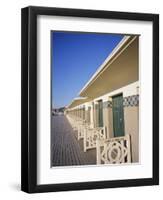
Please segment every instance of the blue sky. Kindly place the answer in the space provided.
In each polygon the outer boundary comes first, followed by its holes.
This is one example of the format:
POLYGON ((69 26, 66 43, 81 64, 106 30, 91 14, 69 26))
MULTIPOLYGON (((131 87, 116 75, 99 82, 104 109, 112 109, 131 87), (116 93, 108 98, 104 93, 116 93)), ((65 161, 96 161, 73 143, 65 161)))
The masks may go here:
POLYGON ((111 34, 82 33, 72 32, 52 32, 51 38, 52 56, 52 107, 57 108, 68 105, 73 99, 73 98, 77 97, 78 93, 108 56, 123 37, 123 35, 111 34))

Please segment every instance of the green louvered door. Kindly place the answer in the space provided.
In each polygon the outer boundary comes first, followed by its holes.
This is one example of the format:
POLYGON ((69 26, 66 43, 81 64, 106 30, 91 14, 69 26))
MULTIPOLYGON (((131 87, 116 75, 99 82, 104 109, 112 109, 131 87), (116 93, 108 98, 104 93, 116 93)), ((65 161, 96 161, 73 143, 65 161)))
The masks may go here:
POLYGON ((112 100, 113 106, 113 125, 114 137, 117 137, 124 136, 124 119, 123 104, 123 97, 122 95, 118 95, 118 96, 113 97, 113 102, 112 100))
POLYGON ((99 127, 103 127, 103 103, 101 99, 99 102, 98 100, 98 125, 99 127))

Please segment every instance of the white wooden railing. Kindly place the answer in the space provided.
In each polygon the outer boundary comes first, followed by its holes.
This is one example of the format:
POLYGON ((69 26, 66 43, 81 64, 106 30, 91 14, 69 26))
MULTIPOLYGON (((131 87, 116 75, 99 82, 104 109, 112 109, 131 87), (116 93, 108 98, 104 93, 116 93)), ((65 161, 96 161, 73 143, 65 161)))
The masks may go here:
POLYGON ((86 121, 83 120, 79 118, 72 116, 67 115, 67 119, 68 119, 73 129, 74 130, 78 132, 78 140, 83 139, 83 143, 84 151, 85 152, 89 149, 97 148, 96 147, 96 141, 97 139, 101 140, 105 140, 107 139, 106 128, 107 127, 104 127, 90 128, 90 124, 87 124, 86 121))
POLYGON ((67 115, 67 118, 71 125, 73 129, 73 130, 78 131, 79 125, 83 123, 81 119, 77 117, 75 118, 71 116, 67 115))
POLYGON ((84 131, 83 146, 84 144, 84 152, 85 152, 89 149, 97 148, 96 147, 96 142, 99 138, 99 140, 103 140, 107 138, 106 132, 106 128, 104 127, 100 127, 96 128, 85 128, 84 131))
POLYGON ((84 129, 87 128, 88 125, 85 123, 85 121, 80 118, 76 117, 72 116, 74 117, 67 115, 67 118, 71 125, 74 131, 77 131, 78 135, 77 137, 79 141, 81 139, 84 137, 84 129))
POLYGON ((130 139, 130 135, 127 135, 123 137, 116 137, 105 140, 103 140, 97 139, 96 144, 96 152, 97 164, 108 164, 125 163, 130 163, 131 161, 131 154, 130 139))
POLYGON ((84 138, 84 134, 86 130, 90 128, 90 125, 85 122, 83 122, 79 124, 78 127, 78 140, 83 139, 84 138))

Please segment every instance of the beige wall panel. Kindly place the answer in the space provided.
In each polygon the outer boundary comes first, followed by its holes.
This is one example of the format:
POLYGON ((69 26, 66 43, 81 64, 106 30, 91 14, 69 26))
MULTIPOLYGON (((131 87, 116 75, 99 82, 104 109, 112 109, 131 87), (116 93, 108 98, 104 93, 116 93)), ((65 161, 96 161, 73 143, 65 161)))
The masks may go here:
POLYGON ((91 114, 90 116, 91 128, 95 127, 94 126, 94 105, 92 101, 91 108, 91 113, 90 111, 91 114))
POLYGON ((110 106, 108 109, 108 114, 109 122, 108 120, 109 124, 108 122, 109 137, 112 138, 113 136, 113 116, 112 109, 110 106))
POLYGON ((108 139, 109 137, 109 117, 108 108, 103 108, 103 126, 107 127, 106 128, 107 134, 108 139))
POLYGON ((96 104, 94 102, 93 111, 93 116, 94 128, 97 127, 97 113, 96 104))
POLYGON ((139 162, 139 118, 138 120, 139 112, 139 107, 133 106, 135 107, 128 106, 130 107, 124 107, 124 120, 125 130, 125 134, 130 134, 131 136, 131 142, 132 158, 132 162, 139 162))

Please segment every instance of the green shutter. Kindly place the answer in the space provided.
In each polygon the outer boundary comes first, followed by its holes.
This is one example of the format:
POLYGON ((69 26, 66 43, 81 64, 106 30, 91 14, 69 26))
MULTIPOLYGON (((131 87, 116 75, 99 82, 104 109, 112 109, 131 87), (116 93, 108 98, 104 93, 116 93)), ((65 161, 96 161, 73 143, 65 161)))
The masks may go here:
POLYGON ((114 136, 117 137, 124 136, 124 118, 123 103, 123 97, 122 95, 118 95, 118 96, 113 97, 113 124, 114 136))

